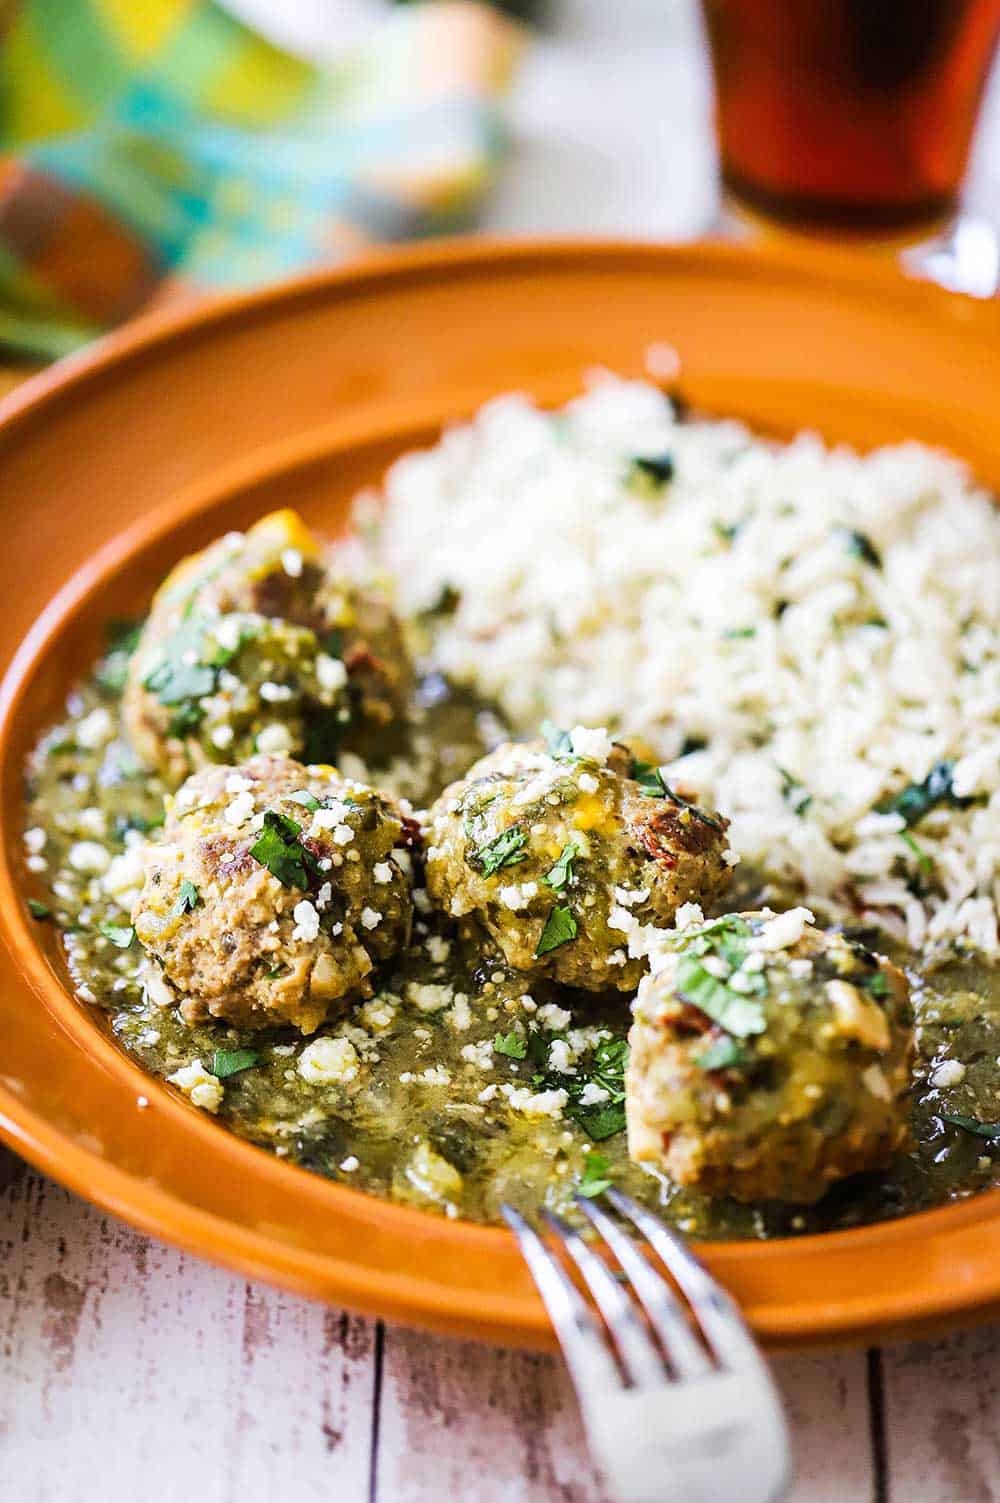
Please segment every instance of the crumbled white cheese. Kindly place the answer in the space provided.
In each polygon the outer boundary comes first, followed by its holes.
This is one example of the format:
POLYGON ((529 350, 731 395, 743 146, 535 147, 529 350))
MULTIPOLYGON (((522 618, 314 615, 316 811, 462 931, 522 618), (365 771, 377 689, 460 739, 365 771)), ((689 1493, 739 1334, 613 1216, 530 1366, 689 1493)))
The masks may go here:
POLYGON ((241 774, 233 772, 225 780, 225 791, 230 794, 238 794, 252 791, 253 785, 252 781, 241 774))
POLYGON ((32 854, 38 854, 44 849, 46 842, 46 832, 40 827, 34 827, 24 831, 23 840, 26 850, 32 854))
POLYGON ((97 842, 84 840, 76 843, 71 848, 68 856, 69 864, 73 869, 82 873, 102 874, 110 867, 111 857, 107 849, 97 842))
POLYGON ((462 1059, 482 1070, 493 1069, 493 1041, 485 1039, 464 1045, 460 1051, 462 1059))
POLYGON ((197 1058, 167 1077, 168 1082, 174 1084, 188 1097, 192 1104, 212 1114, 216 1113, 224 1098, 224 1089, 220 1080, 205 1069, 200 1058, 197 1058))
POLYGON ((106 707, 101 706, 95 709, 77 723, 75 737, 79 745, 88 750, 96 750, 109 742, 115 734, 113 718, 106 707))
POLYGON ((421 1011, 427 1013, 436 1012, 451 1003, 454 995, 452 987, 446 984, 420 983, 411 981, 407 985, 405 994, 407 1001, 412 1003, 421 1011))
POLYGON ((217 749, 224 749, 230 745, 234 738, 234 730, 231 724, 224 723, 215 727, 210 734, 210 740, 217 749))
POLYGON ((335 692, 346 684, 348 675, 343 662, 325 653, 320 653, 316 660, 316 673, 319 684, 322 689, 329 692, 335 692))
POLYGON ((229 652, 234 652, 240 647, 243 634, 243 624, 238 617, 221 617, 213 627, 213 634, 218 645, 229 652))
POLYGON ((336 845, 340 846, 344 846, 350 843, 354 840, 354 832, 352 828, 344 823, 336 826, 333 831, 333 840, 336 845))
POLYGON ((270 681, 266 681, 260 685, 260 693, 261 699, 268 703, 277 703, 286 702, 293 697, 293 690, 289 685, 281 684, 270 681))
POLYGON ((588 1081, 583 1087, 579 1097, 579 1104, 583 1106, 598 1105, 602 1104, 610 1099, 610 1093, 604 1088, 592 1081, 588 1081))
POLYGON ((466 1031, 472 1024, 472 1013, 467 995, 463 993, 456 993, 454 1003, 448 1015, 448 1020, 457 1031, 466 1031))
POLYGON ((422 1083, 434 1086, 445 1086, 451 1083, 451 1074, 444 1066, 433 1066, 423 1069, 418 1078, 422 1083))
POLYGON ((274 722, 263 727, 256 737, 256 747, 259 752, 267 754, 275 754, 289 751, 292 746, 292 740, 291 733, 288 727, 278 722, 274 722))
POLYGON ((367 906, 363 908, 361 915, 361 924, 367 930, 371 931, 378 927, 382 920, 383 916, 381 912, 367 906))
POLYGON ((577 724, 570 733, 570 740, 573 752, 577 756, 604 763, 610 754, 612 747, 612 739, 606 728, 587 728, 577 724))
POLYGON ((436 935, 429 935, 425 943, 426 950, 432 961, 436 964, 442 964, 446 961, 451 950, 451 942, 442 936, 436 935))
POLYGON ((679 929, 701 925, 704 921, 704 914, 702 908, 696 903, 685 903, 678 908, 675 917, 675 927, 679 929))
POLYGON ((591 794, 596 793, 599 787, 599 780, 591 774, 586 772, 581 772, 577 778, 577 786, 583 792, 591 794))
POLYGON ((360 1162, 356 1155, 349 1155, 340 1163, 339 1167, 342 1172, 349 1173, 355 1172, 360 1167, 360 1162))
POLYGON ((631 908, 647 900, 650 895, 650 888, 630 889, 620 886, 614 886, 611 891, 618 903, 627 908, 631 908))
POLYGON ((559 1118, 568 1101, 568 1093, 561 1088, 534 1093, 527 1087, 516 1087, 509 1083, 505 1083, 500 1086, 501 1093, 505 1095, 511 1108, 531 1117, 546 1117, 559 1118))
POLYGON ((303 557, 299 550, 292 548, 285 548, 281 555, 282 568, 287 575, 292 578, 299 578, 303 570, 303 557))
POLYGON ((804 935, 809 925, 814 924, 814 915, 808 908, 799 906, 767 920, 759 933, 750 942, 753 949, 774 952, 789 948, 798 942, 804 935))
POLYGON ((538 1019, 548 1031, 560 1031, 570 1025, 572 1015, 568 1010, 561 1008, 556 1003, 548 1003, 538 1008, 537 1015, 538 1019))
POLYGON ((576 1056, 565 1039, 557 1039, 551 1045, 548 1058, 548 1065, 557 1072, 563 1074, 576 1074, 574 1061, 576 1056))
POLYGON ((873 1095, 885 1101, 891 1101, 892 1095, 889 1084, 882 1070, 878 1064, 872 1064, 862 1071, 860 1077, 867 1090, 873 1095))
POLYGON ((292 934, 293 941, 301 940, 307 942, 312 942, 318 937, 320 924, 319 914, 313 903, 309 899, 304 899, 295 905, 293 912, 295 924, 292 934))
POLYGON ((307 1082, 315 1084, 345 1084, 354 1080, 359 1072, 360 1060, 352 1041, 342 1037, 323 1037, 315 1040, 304 1048, 298 1059, 298 1072, 307 1082))
POLYGON ((132 848, 114 857, 110 862, 102 883, 105 892, 112 897, 120 897, 141 887, 144 873, 143 860, 139 850, 132 848))
POLYGON ((503 886, 499 892, 500 902, 511 911, 519 911, 527 906, 527 900, 524 895, 521 885, 516 883, 503 886))
POLYGON ((253 795, 249 792, 240 792, 226 807, 224 811, 224 818, 226 822, 235 828, 241 827, 254 812, 254 802, 253 795))
POLYGON ((380 862, 373 865, 373 877, 375 882, 380 885, 384 885, 392 882, 393 871, 389 862, 380 862))
POLYGON ((154 1005, 161 1008, 165 1008, 173 1006, 177 999, 164 978, 159 968, 147 960, 144 964, 140 973, 140 978, 146 999, 154 1005))
POLYGON ((931 1072, 930 1081, 933 1086, 940 1088, 947 1088, 959 1084, 964 1080, 966 1073, 966 1067, 961 1061, 950 1059, 942 1062, 931 1072))

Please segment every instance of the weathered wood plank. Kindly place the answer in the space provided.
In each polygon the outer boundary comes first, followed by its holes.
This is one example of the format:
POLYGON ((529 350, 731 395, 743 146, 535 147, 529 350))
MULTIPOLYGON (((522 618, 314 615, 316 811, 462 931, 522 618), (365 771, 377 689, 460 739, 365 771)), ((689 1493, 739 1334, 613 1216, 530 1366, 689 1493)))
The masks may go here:
MULTIPOLYGON (((585 1441, 569 1382, 561 1363, 549 1358, 512 1353, 389 1330, 386 1335, 377 1460, 377 1503, 427 1503, 439 1497, 475 1497, 478 1503, 595 1503, 605 1496, 587 1458, 585 1441)), ((864 1353, 783 1358, 775 1369, 792 1419, 797 1467, 792 1503, 867 1503, 872 1495, 872 1471, 864 1353)))
POLYGON ((563 1365, 549 1356, 510 1352, 392 1329, 386 1331, 376 1466, 376 1503, 432 1503, 445 1499, 475 1499, 477 1503, 603 1503, 605 1496, 589 1462, 575 1401, 563 1365))
POLYGON ((913 1343, 885 1349, 883 1359, 888 1465, 888 1497, 895 1503, 916 1499, 921 1503, 998 1503, 1000 1490, 1000 1330, 994 1326, 932 1342, 913 1343))
POLYGON ((793 1445, 796 1476, 788 1503, 869 1503, 873 1496, 873 1468, 865 1354, 859 1351, 832 1354, 787 1356, 775 1361, 774 1370, 787 1407, 793 1445))
POLYGON ((160 1503, 272 1503, 295 1477, 295 1503, 365 1502, 369 1489, 373 1395, 373 1328, 370 1323, 232 1276, 134 1233, 30 1171, 0 1190, 0 1493, 22 1503, 117 1503, 152 1496, 160 1503))

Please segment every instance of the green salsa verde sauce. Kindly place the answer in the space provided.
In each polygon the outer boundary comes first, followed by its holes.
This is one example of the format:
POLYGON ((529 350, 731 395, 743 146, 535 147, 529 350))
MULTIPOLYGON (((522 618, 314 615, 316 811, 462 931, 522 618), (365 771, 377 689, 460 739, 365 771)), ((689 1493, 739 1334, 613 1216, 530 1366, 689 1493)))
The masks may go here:
MULTIPOLYGON (((574 992, 510 971, 468 922, 453 923, 433 911, 418 888, 413 944, 380 975, 377 994, 307 1040, 292 1028, 246 1033, 219 1021, 192 1025, 145 993, 128 910, 128 853, 162 822, 165 786, 139 766, 118 728, 124 648, 118 647, 69 696, 66 718, 43 735, 27 766, 26 850, 33 915, 61 929, 71 985, 127 1052, 159 1079, 173 1076, 196 1060, 217 1080, 218 1119, 238 1135, 292 1163, 383 1197, 479 1221, 497 1221, 505 1199, 526 1211, 543 1204, 566 1210, 575 1192, 595 1193, 609 1181, 662 1211, 691 1237, 759 1238, 828 1230, 902 1215, 978 1192, 996 1182, 999 1138, 969 1128, 1000 1117, 1000 981, 994 971, 969 959, 925 972, 911 956, 893 954, 909 973, 917 1022, 917 1055, 912 1088, 912 1147, 886 1171, 837 1184, 816 1206, 752 1205, 696 1194, 628 1161, 625 1138, 622 1081, 630 997, 574 992), (345 1040, 339 1073, 312 1071, 302 1056, 318 1036, 345 1040), (578 1101, 588 1080, 601 1086, 607 1100, 590 1108, 578 1101)), ((416 682, 408 720, 367 775, 372 782, 424 805, 501 735, 492 712, 436 678, 416 682)), ((753 877, 743 874, 735 907, 754 906, 753 877)))

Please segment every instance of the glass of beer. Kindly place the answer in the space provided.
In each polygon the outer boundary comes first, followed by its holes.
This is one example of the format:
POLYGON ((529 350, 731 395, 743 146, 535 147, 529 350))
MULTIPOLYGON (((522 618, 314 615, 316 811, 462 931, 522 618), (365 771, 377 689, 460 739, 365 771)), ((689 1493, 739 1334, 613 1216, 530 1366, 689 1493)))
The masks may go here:
POLYGON ((716 114, 723 183, 733 206, 804 231, 915 239, 947 222, 957 209, 977 116, 1000 29, 1000 0, 703 0, 716 89, 716 114))

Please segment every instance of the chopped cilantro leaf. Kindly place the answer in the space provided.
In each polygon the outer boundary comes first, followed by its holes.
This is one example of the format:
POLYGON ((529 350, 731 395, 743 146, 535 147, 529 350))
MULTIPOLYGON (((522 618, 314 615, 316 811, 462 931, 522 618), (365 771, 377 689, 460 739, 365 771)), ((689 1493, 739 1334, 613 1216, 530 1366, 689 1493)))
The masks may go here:
POLYGON ((430 620, 452 616, 459 606, 461 599, 461 592, 452 585, 446 581, 441 587, 438 595, 432 604, 420 612, 423 618, 430 620))
POLYGON ((883 970, 877 970, 863 982, 864 989, 874 998, 882 998, 888 995, 889 987, 888 980, 883 970))
POLYGON ((147 676, 145 684, 156 696, 160 703, 167 706, 181 705, 191 700, 196 700, 212 693, 216 682, 216 675, 214 669, 199 662, 187 663, 178 658, 168 658, 147 676))
POLYGON ((503 867, 519 863, 527 859, 523 848, 526 843, 526 836, 516 824, 505 830, 491 841, 470 853, 469 860, 471 864, 479 869, 484 877, 490 877, 503 867))
POLYGON ((283 886, 307 889, 306 853, 298 842, 302 827, 294 820, 269 809, 264 812, 263 827, 257 840, 250 848, 250 854, 270 871, 283 886))
POLYGON ((110 941, 116 948, 124 950, 129 948, 135 939, 135 929, 131 926, 118 926, 110 924, 101 924, 100 933, 110 941))
POLYGON ((698 806, 686 800, 669 786, 663 775, 663 768, 632 758, 631 775, 638 784, 642 793, 649 797, 664 798, 677 807, 688 811, 696 819, 718 831, 723 829, 722 823, 714 816, 709 814, 698 806))
POLYGON ((171 916, 179 916, 196 908, 200 901, 199 889, 186 877, 181 883, 178 892, 178 896, 171 911, 171 916))
POLYGON ((305 808, 308 812, 313 812, 320 807, 320 802, 312 793, 307 790, 299 790, 288 795, 289 799, 305 808))
POLYGON ((210 650, 202 650, 202 660, 208 665, 214 668, 221 668, 231 663, 244 645, 258 637, 260 628, 255 623, 243 621, 239 625, 235 642, 231 644, 223 644, 216 641, 210 650))
POLYGON ((111 620, 106 624, 105 635, 108 653, 119 652, 129 656, 134 652, 138 644, 143 624, 143 620, 111 620))
POLYGON ((695 1057, 694 1062, 701 1070, 708 1071, 742 1067, 747 1061, 746 1049, 735 1039, 728 1035, 715 1039, 695 1057))
POLYGON ((684 954, 679 961, 677 975, 678 991, 685 1000, 697 1007, 728 1032, 740 1038, 764 1032, 767 1023, 760 1000, 734 992, 705 969, 697 954, 684 954))
POLYGON ((624 1130, 626 1124, 624 1101, 624 1074, 629 1055, 628 1044, 624 1038, 614 1038, 601 1041, 595 1050, 588 1068, 581 1068, 570 1085, 565 1077, 559 1076, 560 1081, 569 1092, 571 1100, 566 1110, 593 1142, 602 1141, 624 1130), (605 1102, 582 1105, 578 1099, 587 1083, 592 1083, 607 1092, 608 1098, 605 1102))
POLYGON ((954 761, 946 760, 936 764, 922 782, 909 784, 897 794, 879 802, 875 807, 878 813, 896 813, 902 816, 906 826, 910 828, 918 823, 934 808, 942 804, 963 808, 968 806, 974 800, 958 797, 953 790, 953 780, 954 761))
POLYGON ((573 862, 580 853, 579 845, 571 841, 563 849, 557 861, 548 872, 541 877, 540 881, 554 891, 561 892, 573 879, 573 862))
POLYGON ((606 1156, 600 1153, 591 1151, 585 1155, 583 1172, 576 1188, 578 1194, 586 1198, 597 1197, 610 1187, 612 1182, 609 1176, 609 1162, 606 1156))
POLYGON ((310 707, 306 720, 302 761, 308 765, 318 764, 327 765, 334 763, 339 754, 340 744, 345 728, 350 723, 350 715, 343 707, 314 705, 310 707))
POLYGON ((675 471, 674 460, 668 452, 661 455, 636 455, 631 460, 628 478, 629 486, 642 495, 648 496, 660 493, 673 479, 675 471))
POLYGON ((900 832, 900 838, 913 854, 919 869, 926 877, 933 876, 934 866, 932 859, 920 844, 907 830, 900 832))
POLYGON ((806 789, 803 783, 795 776, 779 766, 778 770, 782 781, 782 795, 786 803, 793 813, 799 817, 803 817, 813 802, 812 796, 806 789))
POLYGON ((649 797, 664 798, 664 782, 659 769, 656 765, 633 757, 630 768, 630 775, 638 784, 642 792, 649 797))
POLYGON ((52 911, 51 907, 39 900, 30 897, 27 901, 27 906, 32 917, 39 921, 44 921, 52 916, 52 911))
POLYGON ((569 732, 558 727, 549 720, 544 720, 540 728, 541 733, 545 740, 549 755, 556 759, 564 759, 573 757, 571 737, 569 732))
POLYGON ((525 1039, 515 1032, 512 1031, 505 1035, 498 1032, 494 1040, 494 1052, 518 1060, 522 1060, 526 1057, 527 1047, 525 1039))
POLYGON ((756 636, 756 627, 750 626, 741 627, 728 629, 723 632, 723 637, 730 640, 751 639, 756 636))
POLYGON ((957 1127, 973 1135, 986 1139, 1000 1139, 1000 1122, 984 1122, 970 1116, 942 1114, 941 1120, 957 1127))
POLYGON ((225 1079, 252 1067, 259 1062, 260 1055, 252 1049, 220 1050, 215 1050, 208 1072, 220 1079, 225 1079))
POLYGON ((857 530, 845 527, 838 527, 836 531, 848 553, 874 568, 881 569, 882 565, 881 557, 871 540, 866 534, 857 530))
POLYGON ((550 912, 539 938, 535 953, 537 959, 575 938, 578 931, 577 922, 569 908, 564 906, 555 906, 550 912))
POLYGON ((168 734, 173 737, 184 738, 190 733, 196 730, 204 717, 204 712, 198 701, 185 701, 177 710, 168 723, 168 734))

